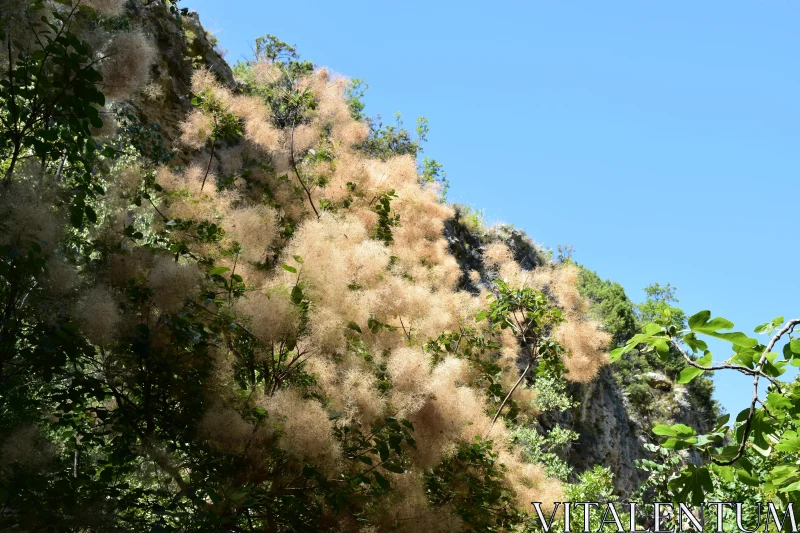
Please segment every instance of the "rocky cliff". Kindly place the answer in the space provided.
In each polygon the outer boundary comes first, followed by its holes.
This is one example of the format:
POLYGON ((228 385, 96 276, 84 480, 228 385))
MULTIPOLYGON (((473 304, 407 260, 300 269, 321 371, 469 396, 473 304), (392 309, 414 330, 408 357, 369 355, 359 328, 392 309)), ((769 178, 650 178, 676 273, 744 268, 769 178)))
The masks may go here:
MULTIPOLYGON (((603 368, 595 380, 586 384, 571 384, 569 392, 577 404, 574 408, 562 412, 541 414, 540 418, 541 430, 546 432, 557 424, 577 432, 580 438, 563 451, 563 458, 579 473, 598 465, 609 467, 614 475, 614 486, 619 496, 628 496, 647 477, 647 473, 635 467, 635 461, 651 457, 644 444, 656 442, 650 430, 657 423, 681 423, 691 426, 701 433, 711 429, 711 421, 700 400, 686 387, 676 383, 662 372, 647 372, 636 381, 645 385, 649 394, 648 405, 642 406, 632 401, 619 373, 623 371, 615 364, 603 368)), ((460 209, 446 228, 451 250, 460 263, 464 272, 463 284, 478 292, 479 287, 469 280, 468 273, 473 270, 481 273, 480 285, 490 287, 494 274, 484 267, 483 252, 489 243, 500 240, 514 252, 517 261, 526 269, 534 269, 548 263, 546 252, 522 231, 506 225, 496 226, 480 233, 466 227, 460 209)))
MULTIPOLYGON (((636 460, 649 457, 644 444, 653 441, 650 429, 655 422, 688 424, 701 432, 708 429, 709 421, 691 392, 657 371, 644 376, 641 381, 649 388, 651 403, 646 410, 634 404, 616 373, 618 368, 613 365, 604 368, 596 379, 588 384, 571 384, 570 393, 579 405, 563 412, 543 414, 540 418, 541 430, 545 432, 557 424, 578 432, 581 437, 564 451, 564 458, 578 473, 597 465, 608 466, 613 473, 616 492, 623 496, 630 494, 647 475, 633 465, 636 460)), ((132 3, 131 20, 148 34, 154 36, 160 52, 158 60, 152 71, 151 97, 140 99, 134 111, 141 123, 154 127, 167 141, 176 138, 177 124, 191 106, 189 86, 192 71, 199 66, 209 67, 220 79, 234 89, 237 84, 230 67, 224 60, 203 28, 196 13, 186 12, 182 15, 171 13, 164 3, 152 2, 147 5, 132 3)), ((474 293, 491 286, 494 273, 484 265, 483 252, 487 244, 500 240, 509 247, 523 269, 535 269, 550 261, 547 253, 520 230, 503 225, 478 232, 464 224, 461 211, 457 210, 456 217, 446 224, 446 236, 450 243, 450 250, 459 262, 464 273, 461 285, 474 293), (480 280, 470 279, 470 271, 479 272, 480 280)))

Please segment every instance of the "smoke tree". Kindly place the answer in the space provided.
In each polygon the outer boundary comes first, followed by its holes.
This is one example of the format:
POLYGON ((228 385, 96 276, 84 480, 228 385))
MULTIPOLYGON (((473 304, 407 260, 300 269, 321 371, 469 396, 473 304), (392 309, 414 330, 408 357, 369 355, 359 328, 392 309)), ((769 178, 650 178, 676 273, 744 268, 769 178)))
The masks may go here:
MULTIPOLYGON (((573 266, 552 264, 524 270, 501 242, 487 247, 484 273, 465 276, 442 233, 454 210, 442 198, 443 173, 438 162, 418 158, 428 124, 420 122, 417 141, 403 128, 366 120, 350 80, 300 59, 294 49, 271 35, 257 41, 254 58, 237 66, 235 87, 204 65, 193 72, 186 100, 192 104, 171 127, 177 134, 171 143, 138 113, 137 101, 158 98, 156 37, 139 27, 122 0, 2 1, 3 45, 0 126, 0 300, 0 524, 4 529, 84 531, 513 531, 530 527, 531 501, 555 502, 563 498, 563 483, 531 461, 509 427, 536 423, 536 383, 591 380, 608 359, 609 336, 587 317, 573 266), (466 288, 480 280, 478 295, 466 288)), ((180 30, 181 16, 172 3, 146 2, 137 7, 180 30)))

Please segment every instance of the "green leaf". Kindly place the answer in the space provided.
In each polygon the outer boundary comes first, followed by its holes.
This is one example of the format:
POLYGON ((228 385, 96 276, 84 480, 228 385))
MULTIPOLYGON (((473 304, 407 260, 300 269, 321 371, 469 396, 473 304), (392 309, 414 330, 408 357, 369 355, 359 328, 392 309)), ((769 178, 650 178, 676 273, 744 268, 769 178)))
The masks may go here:
POLYGON ((735 326, 732 322, 726 319, 719 317, 709 320, 712 312, 705 310, 693 315, 689 320, 689 325, 692 330, 704 333, 711 332, 715 332, 719 330, 726 330, 731 329, 735 326))
POLYGON ((376 448, 380 458, 381 458, 381 461, 387 461, 389 457, 389 450, 388 446, 386 442, 379 442, 376 444, 376 448))
POLYGON ((707 333, 707 335, 724 340, 738 346, 749 347, 757 346, 758 342, 756 339, 751 338, 740 332, 722 333, 707 333))
POLYGON ((299 286, 294 286, 291 292, 291 299, 294 304, 300 304, 304 298, 304 294, 302 290, 299 286))
POLYGON ((735 478, 734 475, 734 469, 730 466, 720 466, 712 463, 712 469, 719 477, 728 482, 733 482, 735 478))
POLYGON ((657 425, 652 430, 653 433, 660 436, 669 436, 681 438, 696 436, 696 433, 694 429, 684 424, 676 424, 671 426, 663 425, 657 425))
POLYGON ((373 471, 374 476, 378 484, 382 489, 387 490, 390 488, 390 484, 388 480, 386 478, 376 471, 373 471))
POLYGON ((708 350, 708 345, 702 340, 698 339, 694 333, 688 333, 683 337, 683 341, 692 351, 699 352, 704 352, 708 350))
POLYGON ((648 336, 652 336, 662 331, 663 327, 658 324, 654 323, 647 323, 643 329, 643 333, 648 336))
POLYGON ((781 451, 788 453, 795 453, 800 451, 800 438, 795 431, 788 431, 783 434, 779 443, 775 447, 776 450, 781 451))
POLYGON ((388 471, 401 474, 405 472, 405 470, 400 466, 396 464, 391 462, 386 462, 388 463, 383 463, 383 467, 388 471))
POLYGON ((713 483, 709 472, 706 467, 697 467, 693 465, 689 465, 681 474, 680 476, 669 483, 669 487, 676 493, 676 501, 689 501, 695 504, 704 501, 705 493, 710 492, 714 490, 713 483))
POLYGON ((800 481, 795 481, 789 485, 779 490, 782 492, 796 492, 800 490, 800 481))
POLYGON ((475 318, 475 322, 480 322, 485 319, 488 314, 488 310, 482 310, 477 314, 475 318))
POLYGON ((215 505, 220 505, 218 504, 222 501, 220 496, 217 494, 215 490, 208 488, 210 489, 206 489, 206 492, 209 497, 215 505))
POLYGON ((659 357, 663 360, 669 357, 670 351, 668 342, 664 339, 656 339, 653 344, 656 350, 659 357))
POLYGON ((233 501, 238 501, 242 499, 250 493, 249 489, 243 489, 229 496, 229 498, 233 501))
POLYGON ((695 332, 700 333, 724 340, 733 344, 746 347, 751 347, 757 345, 758 341, 747 336, 741 332, 721 333, 718 331, 731 329, 735 326, 730 320, 719 317, 710 320, 711 314, 709 310, 703 310, 689 318, 688 323, 691 330, 695 332))
POLYGON ((75 228, 80 228, 83 222, 84 214, 84 209, 79 205, 73 205, 70 209, 70 221, 71 225, 75 228))
POLYGON ((798 472, 798 467, 795 465, 779 465, 772 469, 769 476, 770 482, 776 485, 783 485, 789 482, 793 481, 798 472))
POLYGON ((230 270, 228 267, 224 267, 220 266, 221 267, 217 267, 210 269, 209 273, 212 275, 221 275, 229 271, 230 270))
POLYGON ((697 327, 707 323, 712 313, 708 310, 704 310, 697 313, 691 316, 688 320, 688 324, 691 330, 695 330, 697 327))
MULTIPOLYGON (((683 369, 680 373, 676 381, 678 384, 686 384, 705 372, 704 370, 689 366, 683 369)), ((697 360, 697 364, 704 366, 708 366, 711 362, 713 356, 711 352, 707 351, 703 357, 697 360)))
POLYGON ((704 373, 703 369, 699 369, 694 367, 685 367, 680 373, 677 379, 676 378, 676 383, 682 384, 686 384, 690 382, 695 378, 704 373))
POLYGON ((736 472, 737 478, 743 483, 750 486, 755 487, 759 487, 761 484, 759 480, 744 469, 737 469, 736 472))
POLYGON ((621 357, 625 352, 625 347, 620 347, 611 351, 609 355, 610 355, 610 362, 613 363, 620 359, 621 357))
POLYGON ((297 269, 289 265, 283 264, 280 266, 285 270, 291 273, 297 273, 297 269))
POLYGON ((293 255, 294 260, 299 264, 303 264, 303 260, 301 256, 297 255, 293 255))
POLYGON ((686 449, 696 444, 698 439, 696 437, 692 437, 687 439, 681 439, 674 437, 669 437, 660 445, 664 448, 678 450, 686 449))
POLYGON ((754 330, 755 333, 764 334, 770 334, 782 324, 784 320, 784 316, 780 316, 775 318, 771 321, 757 326, 754 330))
POLYGON ((348 328, 361 334, 362 332, 361 328, 356 323, 351 321, 352 322, 349 322, 347 326, 348 328))
POLYGON ((794 406, 793 402, 788 398, 782 394, 778 393, 768 393, 767 398, 766 404, 770 411, 779 411, 790 409, 794 406))

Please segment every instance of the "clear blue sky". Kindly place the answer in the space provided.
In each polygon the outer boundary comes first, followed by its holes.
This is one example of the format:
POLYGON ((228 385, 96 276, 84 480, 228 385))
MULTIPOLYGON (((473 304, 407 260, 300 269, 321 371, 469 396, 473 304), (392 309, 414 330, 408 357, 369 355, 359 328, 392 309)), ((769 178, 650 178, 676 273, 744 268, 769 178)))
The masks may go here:
MULTIPOLYGON (((184 0, 181 5, 200 12, 202 23, 218 37, 230 63, 249 55, 254 38, 269 32, 294 45, 305 59, 368 82, 367 113, 388 119, 401 110, 409 127, 420 114, 428 118, 432 127, 425 153, 443 163, 451 183, 450 200, 485 209, 487 220, 513 223, 547 246, 574 244, 576 260, 622 284, 635 302, 644 299, 642 288, 653 281, 677 285, 680 304, 689 315, 704 308, 731 320, 744 332, 778 315, 799 316, 798 284, 791 279, 799 264, 797 179, 800 168, 800 71, 798 67, 800 5, 790 2, 630 2, 418 2, 268 2, 252 0, 184 0)), ((745 407, 751 394, 746 379, 729 375, 717 377, 717 400, 733 414, 745 407)), ((715 360, 729 356, 720 350, 715 360)))

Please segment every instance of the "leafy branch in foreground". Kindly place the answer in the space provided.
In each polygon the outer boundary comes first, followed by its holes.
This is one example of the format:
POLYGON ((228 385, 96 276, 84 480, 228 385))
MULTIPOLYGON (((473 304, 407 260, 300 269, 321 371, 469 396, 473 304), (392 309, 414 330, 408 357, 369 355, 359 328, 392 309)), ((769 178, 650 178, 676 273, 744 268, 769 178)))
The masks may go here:
POLYGON ((612 362, 641 344, 648 350, 653 350, 662 358, 668 357, 672 347, 679 353, 687 365, 680 373, 677 383, 686 384, 707 372, 730 371, 741 373, 753 379, 749 406, 737 415, 733 428, 727 427, 731 415, 720 416, 711 432, 698 436, 694 429, 683 424, 655 426, 652 432, 664 438, 662 447, 675 450, 694 449, 710 462, 710 466, 688 465, 668 484, 676 500, 690 499, 694 502, 701 501, 705 492, 715 490, 712 475, 724 479, 735 477, 747 480, 756 479, 753 463, 748 457, 750 451, 775 463, 775 467, 760 473, 765 491, 785 502, 796 501, 800 493, 800 470, 797 465, 800 440, 797 435, 800 427, 800 392, 796 382, 788 383, 779 379, 786 371, 787 365, 800 366, 800 341, 791 336, 800 322, 800 318, 785 321, 783 317, 778 317, 755 328, 754 333, 771 335, 766 344, 741 332, 731 331, 735 324, 721 317, 712 318, 711 312, 706 310, 690 316, 687 329, 681 329, 668 321, 653 322, 648 324, 624 346, 611 352, 612 362), (703 336, 730 343, 732 354, 725 360, 716 362, 703 336), (762 379, 768 382, 765 398, 761 394, 759 385, 762 379), (782 349, 783 359, 774 349, 782 340, 787 340, 782 349))

